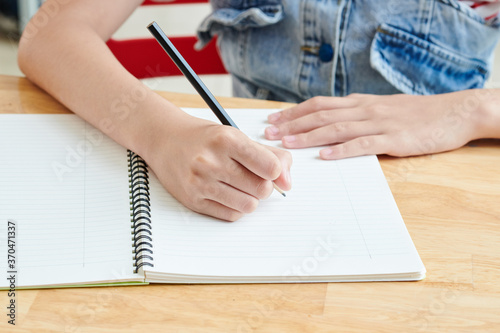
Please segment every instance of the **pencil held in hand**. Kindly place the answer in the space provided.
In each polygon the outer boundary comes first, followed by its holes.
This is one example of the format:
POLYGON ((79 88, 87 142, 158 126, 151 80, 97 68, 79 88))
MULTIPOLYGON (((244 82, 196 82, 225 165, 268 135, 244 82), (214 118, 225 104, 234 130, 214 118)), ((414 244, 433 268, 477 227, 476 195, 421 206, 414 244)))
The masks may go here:
POLYGON ((274 189, 278 192, 284 197, 286 197, 286 193, 282 190, 274 183, 273 182, 274 189))
MULTIPOLYGON (((152 22, 147 28, 156 39, 176 65, 204 100, 223 125, 226 125, 238 128, 238 127, 226 112, 209 90, 171 42, 156 22, 152 22)), ((286 198, 286 194, 277 185, 273 183, 275 189, 286 198)))

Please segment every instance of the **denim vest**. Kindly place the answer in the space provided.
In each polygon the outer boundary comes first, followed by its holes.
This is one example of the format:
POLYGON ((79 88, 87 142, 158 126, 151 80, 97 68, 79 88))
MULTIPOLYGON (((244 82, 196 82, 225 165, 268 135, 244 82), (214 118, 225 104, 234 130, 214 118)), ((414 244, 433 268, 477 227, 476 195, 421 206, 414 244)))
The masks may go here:
POLYGON ((490 74, 494 49, 500 36, 500 24, 498 20, 486 21, 468 6, 456 0, 270 0, 212 0, 213 13, 203 21, 198 30, 199 46, 206 44, 214 35, 218 35, 218 45, 225 65, 232 76, 235 96, 299 102, 317 95, 332 96, 343 96, 353 93, 392 94, 396 93, 419 94, 436 94, 482 87, 490 74))

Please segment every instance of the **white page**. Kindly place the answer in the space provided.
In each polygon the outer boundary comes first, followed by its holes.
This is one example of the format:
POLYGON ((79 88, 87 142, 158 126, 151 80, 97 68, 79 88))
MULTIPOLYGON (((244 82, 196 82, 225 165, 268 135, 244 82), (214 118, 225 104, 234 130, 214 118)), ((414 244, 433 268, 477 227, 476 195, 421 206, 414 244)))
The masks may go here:
MULTIPOLYGON (((18 286, 69 284, 100 281, 127 280, 138 277, 133 274, 130 212, 126 150, 75 115, 0 115, 0 230, 1 250, 6 255, 7 220, 16 220, 16 265, 18 286)), ((3 272, 7 271, 7 260, 1 260, 0 265, 3 272)), ((3 278, 2 287, 8 281, 3 278)))
MULTIPOLYGON (((319 148, 292 150, 294 162, 292 169, 293 188, 285 198, 275 192, 269 199, 262 201, 256 211, 233 223, 224 222, 189 211, 169 195, 152 175, 151 188, 155 267, 147 271, 187 275, 226 276, 280 276, 285 280, 289 275, 310 276, 389 274, 415 272, 423 272, 424 268, 403 222, 376 157, 370 156, 334 161, 323 161, 318 158, 319 148)), ((266 141, 263 136, 267 114, 275 110, 228 110, 230 115, 242 131, 254 139, 265 144, 279 146, 279 142, 266 141)), ((186 109, 190 113, 199 117, 216 120, 209 110, 186 109)))

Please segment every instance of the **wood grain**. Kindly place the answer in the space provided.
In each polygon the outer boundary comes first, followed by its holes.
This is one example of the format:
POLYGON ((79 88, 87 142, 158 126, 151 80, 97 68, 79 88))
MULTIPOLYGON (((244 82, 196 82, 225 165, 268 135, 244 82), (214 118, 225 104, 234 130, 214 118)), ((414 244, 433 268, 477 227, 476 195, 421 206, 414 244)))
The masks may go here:
MULTIPOLYGON (((404 220, 428 271, 427 278, 421 282, 373 283, 226 285, 154 285, 139 287, 122 287, 26 290, 17 292, 18 315, 16 327, 8 326, 5 307, 8 303, 7 292, 2 292, 0 304, 4 308, 0 322, 0 331, 25 332, 157 332, 390 332, 499 332, 500 326, 500 142, 496 140, 479 140, 453 152, 409 158, 380 157, 381 164, 404 220)), ((0 113, 67 113, 67 109, 24 78, 0 76, 0 113)), ((290 104, 240 99, 220 98, 221 104, 228 108, 284 108, 290 104)), ((180 106, 191 107, 206 107, 198 96, 159 92, 163 96, 180 106)))

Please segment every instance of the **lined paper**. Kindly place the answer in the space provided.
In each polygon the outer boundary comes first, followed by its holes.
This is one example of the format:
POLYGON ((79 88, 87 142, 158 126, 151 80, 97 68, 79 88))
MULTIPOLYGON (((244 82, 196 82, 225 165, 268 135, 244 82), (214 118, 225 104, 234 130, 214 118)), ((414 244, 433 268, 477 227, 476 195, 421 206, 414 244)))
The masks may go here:
MULTIPOLYGON (((368 156, 337 161, 323 161, 318 158, 319 148, 291 150, 294 160, 292 170, 293 189, 287 193, 286 199, 276 192, 267 200, 262 201, 256 211, 233 223, 224 222, 189 211, 164 191, 153 175, 151 186, 155 268, 151 272, 166 272, 182 275, 229 276, 287 276, 295 274, 323 275, 392 274, 401 270, 420 271, 423 267, 395 203, 376 157, 368 156)), ((263 136, 267 114, 277 110, 230 110, 231 117, 246 134, 263 144, 279 146, 279 142, 266 141, 263 136)), ((208 110, 186 109, 190 114, 218 122, 208 110)))
MULTIPOLYGON (((275 191, 269 199, 261 201, 257 211, 232 224, 192 212, 175 200, 160 184, 154 174, 150 173, 154 268, 144 270, 149 282, 262 282, 384 280, 421 278, 425 270, 400 215, 376 157, 370 156, 334 161, 323 161, 318 158, 318 148, 292 150, 294 162, 292 169, 293 187, 285 199, 275 191)), ((142 274, 133 274, 132 246, 128 169, 126 150, 75 115, 2 115, 0 125, 0 246, 7 252, 7 222, 16 221, 16 265, 18 286, 56 285, 144 280, 142 274)), ((228 110, 239 127, 253 139, 266 144, 279 146, 279 142, 268 142, 263 137, 266 115, 276 110, 228 110)), ((219 122, 208 109, 186 109, 192 115, 219 122)), ((9 271, 5 260, 0 262, 0 270, 9 271)))
MULTIPOLYGON (((85 282, 128 279, 132 277, 132 263, 126 150, 75 115, 2 115, 0 125, 0 151, 2 162, 0 166, 0 237, 4 252, 7 220, 14 220, 17 224, 17 240, 18 286, 25 286, 47 284, 69 284, 85 282)), ((6 261, 2 260, 0 264, 4 273, 6 261)))

